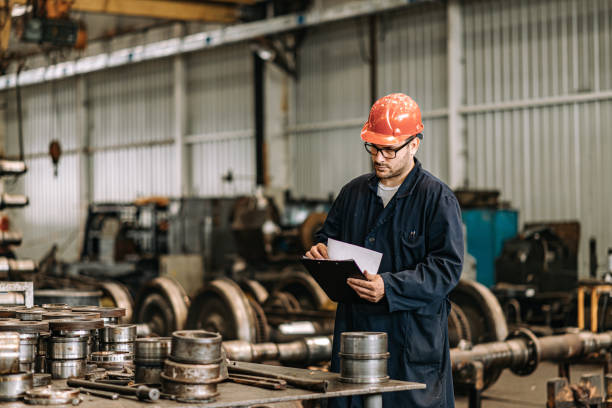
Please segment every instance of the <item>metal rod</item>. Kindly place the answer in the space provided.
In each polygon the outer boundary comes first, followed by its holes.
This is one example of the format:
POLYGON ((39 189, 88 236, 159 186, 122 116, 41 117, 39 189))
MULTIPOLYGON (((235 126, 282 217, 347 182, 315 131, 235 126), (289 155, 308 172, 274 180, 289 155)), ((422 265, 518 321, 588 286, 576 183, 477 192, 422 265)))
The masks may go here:
POLYGON ((117 393, 111 393, 102 391, 86 389, 84 388, 79 388, 80 392, 86 394, 92 395, 93 396, 105 398, 113 400, 117 400, 119 398, 119 394, 117 393))
POLYGON ((366 408, 381 408, 383 407, 382 398, 382 394, 370 394, 366 395, 363 395, 363 407, 366 408))
POLYGON ((104 384, 85 380, 73 379, 67 379, 67 385, 71 387, 84 388, 112 392, 124 395, 133 395, 138 397, 138 399, 143 400, 155 401, 159 399, 160 393, 158 389, 148 387, 143 385, 136 387, 131 387, 108 384, 104 384))

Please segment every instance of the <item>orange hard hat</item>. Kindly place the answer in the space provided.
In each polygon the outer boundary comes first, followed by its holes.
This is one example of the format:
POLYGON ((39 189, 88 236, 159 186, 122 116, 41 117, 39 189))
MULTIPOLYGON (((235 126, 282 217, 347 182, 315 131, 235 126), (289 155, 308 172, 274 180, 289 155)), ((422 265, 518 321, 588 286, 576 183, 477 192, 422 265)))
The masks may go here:
POLYGON ((420 109, 415 101, 407 95, 400 93, 395 93, 383 97, 375 102, 370 111, 368 120, 363 127, 361 133, 361 137, 363 141, 379 145, 394 145, 406 140, 410 137, 421 133, 424 127, 422 122, 420 109))

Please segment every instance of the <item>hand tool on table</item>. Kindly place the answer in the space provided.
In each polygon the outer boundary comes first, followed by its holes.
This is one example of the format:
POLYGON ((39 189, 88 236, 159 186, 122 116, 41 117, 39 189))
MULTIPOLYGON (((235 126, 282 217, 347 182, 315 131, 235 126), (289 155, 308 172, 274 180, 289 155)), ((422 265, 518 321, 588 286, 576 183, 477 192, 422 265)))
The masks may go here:
POLYGON ((69 379, 67 382, 68 386, 73 387, 80 387, 90 389, 112 392, 122 395, 130 395, 138 397, 139 400, 145 400, 154 401, 158 400, 160 394, 159 389, 146 387, 148 386, 141 385, 137 387, 131 387, 100 383, 90 381, 74 379, 69 379))
POLYGON ((281 390, 286 388, 287 382, 284 380, 267 377, 249 375, 241 374, 230 374, 227 378, 231 381, 241 384, 276 390, 281 390))
POLYGON ((329 384, 329 380, 320 380, 299 378, 294 376, 279 373, 266 369, 266 366, 262 364, 246 363, 235 361, 228 361, 227 367, 230 374, 242 374, 266 377, 271 378, 280 379, 297 388, 310 390, 320 392, 326 392, 329 384))
POLYGON ((102 391, 86 389, 84 388, 79 388, 79 391, 83 394, 87 394, 93 396, 110 399, 112 400, 116 400, 119 398, 119 394, 102 391))

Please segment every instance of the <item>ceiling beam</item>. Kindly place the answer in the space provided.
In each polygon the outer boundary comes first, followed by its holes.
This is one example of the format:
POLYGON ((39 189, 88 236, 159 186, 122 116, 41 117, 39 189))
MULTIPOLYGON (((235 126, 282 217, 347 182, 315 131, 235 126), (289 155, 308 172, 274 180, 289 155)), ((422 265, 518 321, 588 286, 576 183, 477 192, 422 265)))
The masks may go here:
MULTIPOLYGON (((217 22, 222 23, 231 23, 237 21, 239 14, 238 8, 229 6, 197 3, 183 1, 153 0, 74 0, 70 10, 92 13, 98 13, 144 17, 156 18, 172 20, 217 22)), ((27 0, 12 0, 17 4, 25 4, 27 0)))

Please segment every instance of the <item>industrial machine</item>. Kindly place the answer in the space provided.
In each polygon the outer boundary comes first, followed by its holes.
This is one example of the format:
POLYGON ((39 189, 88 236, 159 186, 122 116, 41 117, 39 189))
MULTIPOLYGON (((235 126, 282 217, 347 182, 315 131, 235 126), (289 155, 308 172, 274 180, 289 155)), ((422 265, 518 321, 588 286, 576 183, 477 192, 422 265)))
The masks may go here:
POLYGON ((523 232, 505 243, 502 253, 496 261, 496 284, 492 289, 502 304, 510 323, 534 325, 549 327, 576 326, 576 290, 578 282, 577 259, 579 236, 579 225, 576 221, 568 223, 537 223, 527 224, 523 232))

